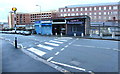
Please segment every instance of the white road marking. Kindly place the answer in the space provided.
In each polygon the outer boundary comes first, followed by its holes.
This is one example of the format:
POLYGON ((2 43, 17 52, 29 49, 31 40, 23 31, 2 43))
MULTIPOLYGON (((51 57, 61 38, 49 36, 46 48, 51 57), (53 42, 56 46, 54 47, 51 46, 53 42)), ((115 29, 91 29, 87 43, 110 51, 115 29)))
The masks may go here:
POLYGON ((97 48, 105 49, 109 49, 119 51, 119 50, 115 48, 111 48, 99 47, 93 46, 81 45, 72 45, 75 46, 81 46, 86 47, 97 48))
POLYGON ((62 44, 63 42, 56 41, 50 40, 50 42, 53 42, 62 44))
POLYGON ((44 43, 46 44, 54 46, 59 46, 59 44, 58 44, 47 42, 44 43))
POLYGON ((50 62, 52 63, 64 66, 69 67, 75 69, 82 71, 87 71, 83 68, 81 68, 69 65, 66 64, 53 61, 50 62))
POLYGON ((52 47, 39 44, 39 45, 36 46, 49 50, 55 49, 53 48, 52 47))
POLYGON ((60 37, 62 38, 57 38, 60 39, 74 39, 70 37, 60 37))
POLYGON ((46 60, 49 61, 53 59, 53 57, 50 57, 50 58, 46 60))
POLYGON ((61 51, 62 51, 66 48, 62 48, 61 51))
POLYGON ((55 55, 57 55, 61 52, 56 52, 55 55))
POLYGON ((69 45, 64 46, 67 48, 68 46, 69 45))
POLYGON ((62 41, 66 42, 68 40, 59 40, 57 41, 62 41))
POLYGON ((46 54, 47 53, 40 50, 36 49, 32 47, 32 48, 27 49, 27 50, 32 52, 40 56, 42 56, 46 54))

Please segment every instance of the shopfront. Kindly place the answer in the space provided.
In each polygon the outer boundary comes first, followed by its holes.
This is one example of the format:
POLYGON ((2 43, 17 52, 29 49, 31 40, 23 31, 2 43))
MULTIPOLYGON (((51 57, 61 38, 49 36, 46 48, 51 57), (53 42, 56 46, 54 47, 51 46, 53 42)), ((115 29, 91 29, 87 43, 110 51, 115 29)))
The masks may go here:
POLYGON ((85 36, 85 19, 81 18, 83 19, 79 18, 68 18, 70 19, 66 19, 67 27, 67 35, 73 36, 75 33, 78 37, 79 36, 83 33, 85 36))

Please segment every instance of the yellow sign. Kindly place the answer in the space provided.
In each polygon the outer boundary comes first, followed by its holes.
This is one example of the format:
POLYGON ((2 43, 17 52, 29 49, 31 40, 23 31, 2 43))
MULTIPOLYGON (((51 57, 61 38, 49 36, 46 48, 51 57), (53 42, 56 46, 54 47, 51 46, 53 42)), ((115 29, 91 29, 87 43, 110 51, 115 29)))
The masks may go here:
POLYGON ((14 7, 13 6, 12 10, 15 11, 18 9, 14 7))

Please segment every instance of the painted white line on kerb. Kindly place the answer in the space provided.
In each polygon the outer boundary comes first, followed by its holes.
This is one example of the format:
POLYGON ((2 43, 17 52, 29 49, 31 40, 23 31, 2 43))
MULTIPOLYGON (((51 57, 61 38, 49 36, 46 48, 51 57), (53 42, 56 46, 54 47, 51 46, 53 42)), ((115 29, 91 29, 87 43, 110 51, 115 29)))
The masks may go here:
POLYGON ((82 71, 86 71, 85 70, 84 68, 81 68, 69 65, 66 64, 53 61, 50 62, 52 63, 64 66, 69 67, 75 69, 82 71))
POLYGON ((46 60, 49 61, 53 59, 53 57, 50 57, 50 58, 46 60))
POLYGON ((61 51, 62 51, 66 48, 62 48, 61 51))
POLYGON ((49 50, 55 49, 53 47, 42 45, 40 44, 36 46, 49 50))
POLYGON ((57 55, 61 52, 56 52, 55 55, 57 55))
POLYGON ((27 50, 32 52, 40 56, 42 56, 46 54, 47 53, 40 50, 36 49, 32 47, 32 48, 27 49, 27 50))
POLYGON ((56 41, 50 40, 50 42, 53 42, 62 44, 63 42, 56 41))
POLYGON ((47 42, 44 43, 50 45, 55 46, 60 46, 58 44, 47 42))

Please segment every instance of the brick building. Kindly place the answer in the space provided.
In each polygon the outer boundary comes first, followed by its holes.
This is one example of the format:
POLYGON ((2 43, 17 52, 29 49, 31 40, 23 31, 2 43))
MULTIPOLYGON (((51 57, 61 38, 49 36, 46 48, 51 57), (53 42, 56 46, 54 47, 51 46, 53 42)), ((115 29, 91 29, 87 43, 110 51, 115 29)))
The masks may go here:
POLYGON ((111 20, 116 20, 120 19, 120 11, 119 13, 120 9, 120 3, 118 2, 112 2, 110 3, 105 3, 93 4, 89 4, 75 5, 71 5, 60 8, 59 9, 59 16, 63 17, 64 16, 74 16, 83 15, 87 15, 91 18, 91 22, 105 22, 111 20))
MULTIPOLYGON (((23 24, 25 26, 33 26, 33 25, 36 20, 40 20, 40 17, 42 19, 56 17, 57 15, 57 11, 50 11, 48 12, 43 12, 39 13, 41 12, 37 13, 39 12, 35 13, 37 12, 33 13, 19 13, 19 11, 16 15, 16 24, 19 25, 20 28, 20 24, 22 28, 23 24)), ((10 13, 8 17, 8 20, 9 28, 13 28, 14 26, 14 14, 12 13, 10 13)))

